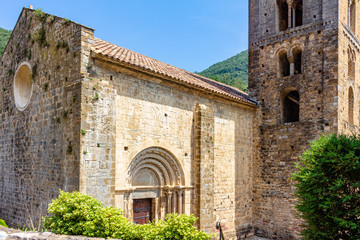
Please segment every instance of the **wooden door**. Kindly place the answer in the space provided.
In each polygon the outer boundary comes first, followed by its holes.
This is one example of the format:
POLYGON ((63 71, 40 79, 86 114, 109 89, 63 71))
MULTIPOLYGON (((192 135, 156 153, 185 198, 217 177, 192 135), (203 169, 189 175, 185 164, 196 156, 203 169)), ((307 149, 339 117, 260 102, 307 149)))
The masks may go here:
POLYGON ((152 199, 134 199, 133 202, 133 222, 137 224, 145 224, 149 223, 152 219, 152 199))

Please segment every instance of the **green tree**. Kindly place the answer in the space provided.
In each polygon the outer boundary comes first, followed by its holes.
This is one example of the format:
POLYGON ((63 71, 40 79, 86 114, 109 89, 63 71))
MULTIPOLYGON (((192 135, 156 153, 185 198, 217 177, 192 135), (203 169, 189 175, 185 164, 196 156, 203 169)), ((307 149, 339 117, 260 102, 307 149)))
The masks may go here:
POLYGON ((323 134, 319 139, 312 142, 309 150, 305 151, 300 158, 302 160, 297 164, 298 172, 293 175, 296 182, 296 194, 299 200, 296 207, 299 212, 301 217, 305 220, 304 228, 302 235, 304 239, 318 240, 337 239, 346 239, 355 240, 360 239, 360 140, 359 136, 355 136, 347 137, 343 135, 333 134, 329 136, 323 134))
POLYGON ((0 56, 1 56, 6 46, 11 34, 11 31, 10 31, 0 28, 0 56))

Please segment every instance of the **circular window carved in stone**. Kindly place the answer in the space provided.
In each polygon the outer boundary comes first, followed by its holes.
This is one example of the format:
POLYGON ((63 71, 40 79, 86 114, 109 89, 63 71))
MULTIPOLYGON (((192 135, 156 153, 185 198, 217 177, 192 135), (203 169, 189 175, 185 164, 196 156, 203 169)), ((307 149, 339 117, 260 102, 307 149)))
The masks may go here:
POLYGON ((32 79, 32 71, 30 63, 24 62, 17 68, 14 80, 14 95, 16 107, 21 111, 25 110, 29 103, 32 95, 33 86, 32 79))

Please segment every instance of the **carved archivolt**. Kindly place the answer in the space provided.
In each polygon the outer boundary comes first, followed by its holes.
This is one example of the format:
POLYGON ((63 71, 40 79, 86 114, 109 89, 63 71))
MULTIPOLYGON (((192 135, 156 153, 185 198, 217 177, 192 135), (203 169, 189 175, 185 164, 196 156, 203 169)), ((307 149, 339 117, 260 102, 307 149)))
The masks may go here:
POLYGON ((158 179, 158 183, 164 186, 179 186, 184 185, 184 174, 180 164, 177 160, 175 156, 168 151, 162 148, 158 147, 151 147, 142 151, 133 159, 128 168, 127 173, 127 182, 128 186, 132 186, 132 184, 134 177, 138 176, 139 172, 145 169, 152 170, 158 179))

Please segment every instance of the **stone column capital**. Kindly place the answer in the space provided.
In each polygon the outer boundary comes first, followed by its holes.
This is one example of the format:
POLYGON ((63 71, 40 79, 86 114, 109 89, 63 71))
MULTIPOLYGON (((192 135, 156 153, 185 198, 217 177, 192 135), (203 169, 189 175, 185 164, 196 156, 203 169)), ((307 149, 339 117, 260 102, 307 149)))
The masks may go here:
POLYGON ((182 196, 184 191, 181 189, 179 189, 176 191, 179 197, 181 197, 182 196))

